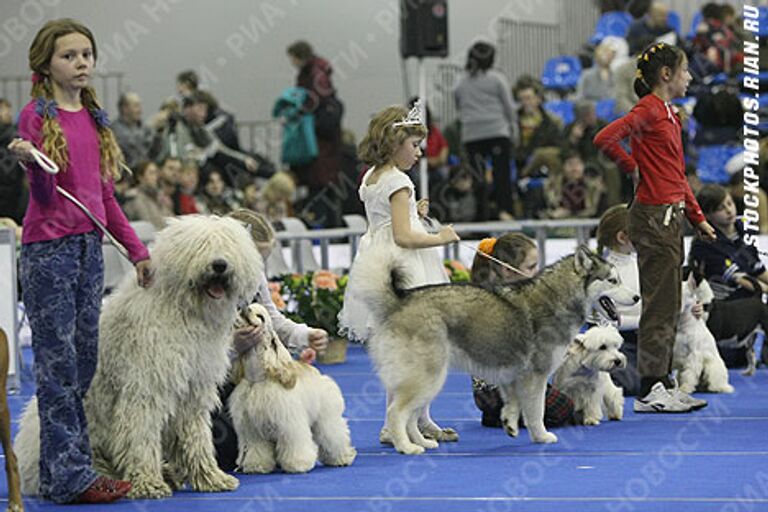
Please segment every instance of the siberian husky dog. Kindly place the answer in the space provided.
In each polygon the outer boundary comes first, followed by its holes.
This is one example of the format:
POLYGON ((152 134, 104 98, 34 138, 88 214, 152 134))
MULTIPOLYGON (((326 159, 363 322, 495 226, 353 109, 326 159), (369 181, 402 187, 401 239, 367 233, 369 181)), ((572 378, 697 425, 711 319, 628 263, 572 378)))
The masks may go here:
POLYGON ((403 454, 422 454, 426 448, 437 448, 438 442, 424 437, 418 427, 418 416, 442 389, 451 364, 499 386, 505 403, 501 418, 509 435, 517 436, 519 415, 521 410, 532 442, 555 443, 558 438, 544 428, 543 417, 547 378, 562 361, 568 344, 573 340, 591 308, 596 307, 610 319, 618 320, 615 304, 632 305, 640 298, 621 284, 616 269, 585 246, 580 246, 574 254, 564 258, 529 280, 483 287, 469 284, 444 284, 402 289, 408 279, 407 271, 391 253, 363 254, 350 275, 374 315, 375 330, 370 340, 370 353, 389 397, 385 426, 396 449, 403 454))

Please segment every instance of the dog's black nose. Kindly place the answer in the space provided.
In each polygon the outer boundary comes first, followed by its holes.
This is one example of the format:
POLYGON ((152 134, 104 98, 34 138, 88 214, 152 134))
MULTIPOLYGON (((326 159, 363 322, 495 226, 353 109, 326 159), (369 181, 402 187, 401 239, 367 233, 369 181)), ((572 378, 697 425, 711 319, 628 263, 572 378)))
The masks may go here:
POLYGON ((614 365, 617 367, 621 367, 623 363, 621 359, 617 358, 615 359, 614 360, 614 365))
POLYGON ((223 273, 227 270, 228 266, 227 262, 225 260, 221 259, 213 260, 212 267, 215 273, 219 274, 223 273))
POLYGON ((642 298, 638 295, 635 295, 633 298, 634 303, 638 303, 641 299, 642 298))

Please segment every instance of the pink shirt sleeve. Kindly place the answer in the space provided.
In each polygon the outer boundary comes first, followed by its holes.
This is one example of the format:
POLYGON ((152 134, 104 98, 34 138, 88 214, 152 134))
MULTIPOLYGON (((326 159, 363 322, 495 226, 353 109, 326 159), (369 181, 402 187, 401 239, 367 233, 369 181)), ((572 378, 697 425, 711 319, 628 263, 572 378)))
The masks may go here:
MULTIPOLYGON (((26 169, 29 185, 30 194, 34 196, 35 200, 45 205, 50 203, 55 190, 56 181, 55 176, 44 171, 33 161, 24 163, 26 169)), ((37 149, 42 150, 42 130, 43 120, 29 105, 20 112, 18 127, 18 133, 19 137, 31 142, 37 149)))

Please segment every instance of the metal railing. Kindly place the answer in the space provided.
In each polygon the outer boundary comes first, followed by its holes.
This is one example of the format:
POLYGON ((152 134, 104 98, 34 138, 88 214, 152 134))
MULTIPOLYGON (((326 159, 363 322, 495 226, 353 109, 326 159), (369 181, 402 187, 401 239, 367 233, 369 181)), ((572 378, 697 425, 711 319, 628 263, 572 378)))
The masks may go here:
MULTIPOLYGON (((496 221, 477 223, 462 223, 453 225, 454 229, 459 235, 471 233, 488 233, 494 236, 509 232, 528 230, 534 232, 538 247, 540 268, 546 263, 546 243, 548 231, 553 230, 574 229, 577 243, 585 243, 590 239, 589 232, 598 225, 600 219, 565 219, 563 220, 526 220, 496 221)), ((288 242, 291 250, 293 270, 301 274, 304 270, 303 262, 300 252, 300 241, 305 240, 317 241, 320 247, 321 267, 327 269, 330 265, 329 251, 331 239, 348 239, 350 249, 350 261, 353 261, 361 237, 366 231, 358 228, 333 228, 305 231, 307 232, 289 232, 281 231, 276 234, 278 240, 288 242)), ((460 243, 453 243, 444 247, 444 255, 446 259, 458 259, 460 243)))

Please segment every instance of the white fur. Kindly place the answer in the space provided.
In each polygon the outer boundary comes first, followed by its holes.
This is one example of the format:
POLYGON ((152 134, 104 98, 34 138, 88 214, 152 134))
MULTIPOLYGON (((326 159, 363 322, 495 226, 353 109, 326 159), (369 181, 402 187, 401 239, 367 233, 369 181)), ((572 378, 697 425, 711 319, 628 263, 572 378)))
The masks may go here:
POLYGON ((622 420, 624 402, 622 389, 613 383, 608 372, 617 368, 624 368, 627 362, 626 356, 619 351, 624 339, 614 327, 606 326, 604 327, 594 327, 576 337, 569 347, 565 360, 553 375, 553 385, 574 401, 574 411, 577 422, 586 425, 598 425, 605 413, 610 420, 622 420))
POLYGON ((346 466, 352 464, 357 452, 351 445, 349 429, 343 414, 345 404, 340 390, 335 382, 310 365, 294 361, 275 333, 268 313, 260 304, 252 304, 247 311, 248 323, 255 325, 264 324, 264 340, 240 358, 244 375, 229 399, 229 409, 238 438, 239 451, 238 466, 244 473, 271 473, 278 466, 286 473, 303 473, 313 469, 318 459, 326 466, 346 466))
POLYGON ((712 302, 714 295, 706 279, 702 279, 697 287, 692 271, 689 278, 682 284, 683 307, 678 324, 673 356, 673 369, 678 370, 677 377, 680 390, 686 393, 692 393, 697 390, 719 393, 731 393, 735 389, 729 384, 727 369, 718 351, 716 341, 706 325, 706 317, 696 319, 690 310, 697 301, 707 305, 712 302))
MULTIPOLYGON (((228 371, 232 332, 238 305, 251 299, 256 290, 261 268, 261 259, 246 229, 234 219, 186 215, 159 232, 151 254, 155 280, 150 288, 137 287, 134 276, 128 276, 105 305, 100 320, 100 335, 97 371, 84 401, 95 465, 101 473, 132 482, 131 498, 158 498, 172 495, 172 487, 179 488, 186 482, 196 491, 207 492, 237 489, 238 480, 218 469, 214 454, 210 414, 219 404, 217 386, 225 380, 228 371)), ((23 475, 25 494, 35 494, 38 487, 39 433, 37 404, 33 401, 25 412, 16 443, 23 475)))

